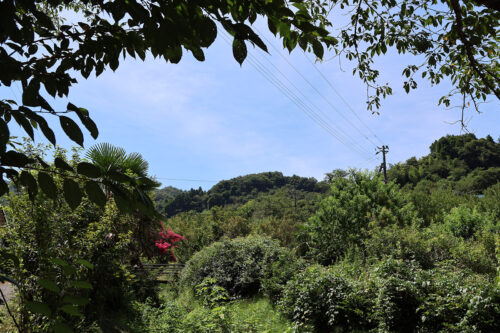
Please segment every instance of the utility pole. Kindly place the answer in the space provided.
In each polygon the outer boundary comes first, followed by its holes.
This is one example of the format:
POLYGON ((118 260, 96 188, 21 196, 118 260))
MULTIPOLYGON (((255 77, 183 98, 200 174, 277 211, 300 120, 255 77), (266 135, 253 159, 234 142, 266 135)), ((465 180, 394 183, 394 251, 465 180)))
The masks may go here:
POLYGON ((379 173, 382 169, 383 171, 384 179, 384 183, 387 184, 387 177, 386 170, 387 172, 386 159, 386 153, 388 153, 389 149, 389 147, 385 145, 382 145, 382 147, 377 147, 379 150, 375 153, 377 154, 381 152, 382 152, 383 157, 383 161, 379 169, 379 173))

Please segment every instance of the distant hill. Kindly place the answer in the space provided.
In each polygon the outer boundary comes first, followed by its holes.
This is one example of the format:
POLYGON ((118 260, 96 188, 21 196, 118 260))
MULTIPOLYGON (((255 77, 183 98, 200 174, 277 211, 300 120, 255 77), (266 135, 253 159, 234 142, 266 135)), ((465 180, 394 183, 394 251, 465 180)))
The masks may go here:
MULTIPOLYGON (((405 162, 390 165, 388 172, 388 180, 394 180, 402 186, 414 186, 420 182, 425 181, 446 183, 460 193, 479 193, 500 180, 500 141, 496 141, 490 136, 478 139, 473 133, 459 136, 448 135, 437 140, 431 144, 429 154, 420 158, 412 157, 405 162)), ((314 178, 310 178, 295 176, 285 176, 280 172, 262 172, 264 173, 251 174, 221 181, 206 192, 201 188, 184 191, 171 186, 155 191, 154 198, 157 209, 168 217, 192 210, 200 212, 215 206, 242 205, 262 194, 269 193, 287 187, 303 195, 309 193, 324 193, 329 189, 328 181, 319 181, 314 178)), ((337 174, 342 174, 343 170, 336 170, 337 174)))
POLYGON ((500 140, 496 142, 489 134, 486 138, 477 138, 473 133, 457 136, 449 135, 436 140, 430 147, 430 154, 418 159, 413 157, 402 163, 391 165, 388 171, 388 179, 394 180, 402 186, 408 185, 413 186, 422 181, 446 182, 460 193, 479 193, 500 181, 500 140))
POLYGON ((304 192, 323 193, 328 190, 328 185, 324 182, 319 182, 314 178, 310 178, 295 176, 285 176, 280 172, 263 172, 263 173, 244 175, 228 180, 221 181, 215 185, 208 191, 204 191, 200 188, 187 191, 183 191, 172 187, 161 189, 155 194, 155 201, 157 209, 162 213, 168 216, 172 216, 182 212, 193 210, 199 211, 216 206, 224 206, 234 204, 243 204, 263 193, 289 186, 298 191, 304 192))
POLYGON ((172 186, 168 186, 163 188, 162 188, 155 191, 153 196, 153 200, 155 204, 156 207, 164 207, 168 202, 172 201, 175 197, 183 192, 181 189, 176 188, 172 186))

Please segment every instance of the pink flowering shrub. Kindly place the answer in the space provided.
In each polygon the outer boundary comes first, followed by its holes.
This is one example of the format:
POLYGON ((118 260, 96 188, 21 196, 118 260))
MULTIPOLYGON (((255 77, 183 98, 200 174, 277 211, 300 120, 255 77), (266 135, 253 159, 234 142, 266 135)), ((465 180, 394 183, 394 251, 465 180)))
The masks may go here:
POLYGON ((177 261, 177 259, 172 251, 179 245, 177 243, 182 240, 182 241, 186 239, 182 236, 177 234, 168 228, 165 229, 165 225, 161 222, 162 230, 158 232, 158 238, 155 242, 156 247, 162 255, 166 255, 170 256, 170 260, 177 261))

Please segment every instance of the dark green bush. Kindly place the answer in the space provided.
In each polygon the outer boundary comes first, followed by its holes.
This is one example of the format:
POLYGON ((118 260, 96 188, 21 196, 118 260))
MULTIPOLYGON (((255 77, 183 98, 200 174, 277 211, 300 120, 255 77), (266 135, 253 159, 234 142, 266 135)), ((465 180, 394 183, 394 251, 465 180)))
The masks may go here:
POLYGON ((440 331, 455 332, 500 332, 500 289, 496 287, 486 278, 466 270, 458 270, 451 265, 446 264, 432 270, 419 272, 417 280, 425 296, 418 309, 420 319, 419 330, 425 332, 436 332, 440 331))
POLYGON ((276 261, 271 264, 270 272, 262 279, 262 290, 265 295, 270 298, 273 303, 276 303, 281 297, 284 288, 289 280, 291 280, 294 275, 306 268, 307 264, 304 260, 297 258, 290 252, 283 252, 276 261))
POLYGON ((373 305, 370 300, 374 298, 364 294, 364 288, 360 288, 358 284, 351 282, 333 270, 319 265, 313 265, 295 275, 287 284, 283 291, 283 295, 279 303, 281 310, 299 326, 313 326, 317 332, 330 332, 334 330, 347 331, 367 329, 373 327, 370 310, 373 305))
POLYGON ((419 318, 416 311, 419 305, 419 300, 418 291, 413 282, 392 276, 387 279, 382 280, 379 286, 379 291, 376 304, 375 314, 379 322, 379 326, 383 331, 400 332, 413 332, 417 326, 419 318))
POLYGON ((206 278, 216 278, 217 284, 226 289, 231 296, 248 296, 256 294, 260 289, 262 279, 268 277, 270 273, 272 264, 288 253, 288 250, 280 247, 277 242, 265 237, 251 236, 244 238, 239 238, 214 243, 194 255, 187 263, 182 273, 180 282, 183 287, 191 287, 199 284, 206 278))

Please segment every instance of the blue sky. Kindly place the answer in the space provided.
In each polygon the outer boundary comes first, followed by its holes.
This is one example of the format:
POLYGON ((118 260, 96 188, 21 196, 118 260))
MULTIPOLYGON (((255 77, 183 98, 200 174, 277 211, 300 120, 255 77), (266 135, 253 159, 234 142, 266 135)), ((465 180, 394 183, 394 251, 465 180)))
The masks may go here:
MULTIPOLYGON (((249 53, 293 91, 304 101, 331 123, 333 127, 349 136, 347 147, 314 122, 298 107, 269 82, 247 60, 242 67, 232 58, 231 49, 220 36, 206 52, 206 61, 200 63, 189 54, 185 53, 180 63, 175 65, 150 57, 144 62, 128 58, 122 62, 116 72, 106 71, 99 78, 81 79, 70 91, 69 100, 76 105, 86 107, 99 128, 100 134, 96 142, 87 134, 84 141, 86 147, 98 142, 109 142, 132 152, 140 152, 150 164, 150 173, 158 178, 165 186, 170 185, 185 189, 201 186, 207 190, 215 182, 203 181, 177 181, 168 179, 222 180, 246 174, 267 171, 280 171, 287 175, 313 176, 321 180, 325 173, 337 168, 375 168, 380 162, 374 159, 374 146, 369 140, 379 143, 378 139, 390 147, 388 162, 392 163, 427 154, 429 145, 435 140, 446 134, 460 134, 460 126, 447 124, 460 118, 460 109, 449 110, 437 105, 437 100, 451 88, 447 83, 433 88, 421 80, 418 89, 407 95, 403 90, 401 72, 405 65, 416 60, 390 53, 376 61, 381 73, 381 82, 391 82, 395 94, 384 100, 379 115, 374 115, 365 108, 366 90, 360 79, 352 76, 352 64, 342 59, 342 71, 337 58, 315 64, 371 131, 361 124, 311 64, 314 58, 311 54, 305 54, 298 48, 289 55, 272 35, 265 35, 281 52, 270 47, 270 56, 249 46, 249 53), (286 62, 281 54, 299 70, 301 76, 286 62), (353 144, 364 152, 353 152, 353 144), (310 86, 302 77, 303 75, 314 87, 310 86)), ((491 102, 482 106, 482 115, 468 109, 467 115, 472 116, 468 128, 480 137, 490 134, 496 139, 500 136, 500 113, 498 101, 491 97, 491 102)), ((1 97, 18 99, 20 95, 19 86, 0 89, 1 97)), ((69 147, 73 144, 62 134, 57 123, 53 122, 59 145, 69 147)), ((51 102, 61 109, 67 100, 51 102)), ((39 133, 36 140, 44 141, 39 133)), ((325 53, 325 60, 333 56, 325 53)))

